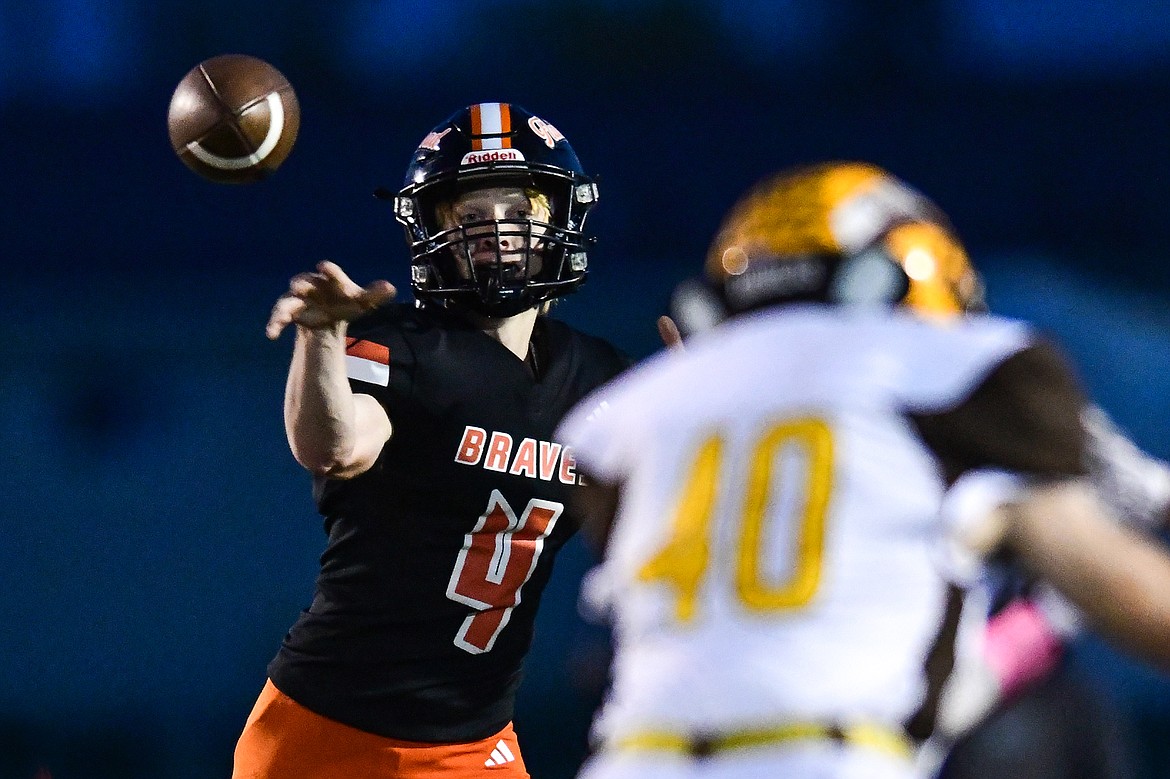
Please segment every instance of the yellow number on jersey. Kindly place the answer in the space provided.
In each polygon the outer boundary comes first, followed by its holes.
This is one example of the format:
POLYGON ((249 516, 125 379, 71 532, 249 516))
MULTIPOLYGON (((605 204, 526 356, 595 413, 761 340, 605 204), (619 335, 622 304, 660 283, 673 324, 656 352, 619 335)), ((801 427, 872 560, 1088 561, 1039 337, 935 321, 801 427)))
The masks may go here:
MULTIPOLYGON (((748 610, 764 612, 797 609, 807 604, 814 596, 820 581, 826 516, 832 480, 833 451, 831 430, 823 420, 809 418, 787 421, 771 425, 756 439, 750 455, 748 478, 737 519, 735 584, 739 600, 748 610), (794 494, 804 498, 792 540, 792 574, 782 582, 768 582, 761 569, 767 520, 776 513, 768 509, 794 494), (775 463, 786 447, 798 447, 805 463, 803 484, 787 484, 776 474, 775 463)), ((638 572, 640 582, 663 581, 677 590, 675 617, 684 624, 695 618, 699 592, 711 560, 711 534, 722 471, 724 440, 717 434, 706 438, 699 448, 678 501, 670 539, 638 572)))
POLYGON ((709 523, 714 509, 723 444, 717 435, 705 441, 700 447, 679 503, 679 507, 674 519, 672 537, 664 547, 638 571, 638 578, 642 581, 663 580, 674 586, 678 592, 675 611, 678 620, 685 623, 693 619, 699 589, 710 558, 709 523))
POLYGON ((832 479, 833 450, 831 432, 823 420, 803 419, 780 424, 767 429, 754 448, 751 459, 750 472, 742 518, 742 537, 737 549, 736 585, 739 596, 744 604, 753 610, 764 611, 800 608, 811 600, 819 583, 823 555, 824 525, 832 479), (785 490, 802 490, 805 497, 794 540, 793 572, 787 581, 772 586, 762 578, 760 567, 762 542, 770 505, 776 501, 776 495, 785 490), (781 450, 787 446, 801 446, 807 464, 805 484, 786 484, 774 478, 774 465, 781 450))

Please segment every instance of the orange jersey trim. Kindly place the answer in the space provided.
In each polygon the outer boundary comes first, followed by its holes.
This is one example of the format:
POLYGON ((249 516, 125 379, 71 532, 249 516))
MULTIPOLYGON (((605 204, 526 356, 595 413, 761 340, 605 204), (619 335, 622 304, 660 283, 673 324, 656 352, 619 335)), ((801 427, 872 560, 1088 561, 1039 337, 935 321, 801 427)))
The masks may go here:
POLYGON ((389 366, 390 358, 390 353, 387 346, 361 339, 346 337, 346 355, 368 360, 389 366))

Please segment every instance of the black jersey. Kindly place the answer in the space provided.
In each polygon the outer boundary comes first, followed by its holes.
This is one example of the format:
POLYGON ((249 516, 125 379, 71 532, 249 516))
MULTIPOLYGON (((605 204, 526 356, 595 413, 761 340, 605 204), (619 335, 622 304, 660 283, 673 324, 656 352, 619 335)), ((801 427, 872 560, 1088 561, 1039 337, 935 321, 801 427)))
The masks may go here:
POLYGON ((314 600, 290 630, 268 671, 277 688, 314 712, 366 731, 404 740, 443 742, 484 739, 510 721, 523 658, 531 641, 536 610, 556 553, 577 528, 563 508, 578 477, 572 455, 552 438, 557 423, 578 400, 629 364, 612 346, 545 317, 538 318, 529 363, 521 361, 503 345, 455 317, 394 304, 350 324, 347 358, 353 390, 373 396, 387 410, 394 432, 372 468, 351 480, 318 480, 314 489, 328 538, 314 600))

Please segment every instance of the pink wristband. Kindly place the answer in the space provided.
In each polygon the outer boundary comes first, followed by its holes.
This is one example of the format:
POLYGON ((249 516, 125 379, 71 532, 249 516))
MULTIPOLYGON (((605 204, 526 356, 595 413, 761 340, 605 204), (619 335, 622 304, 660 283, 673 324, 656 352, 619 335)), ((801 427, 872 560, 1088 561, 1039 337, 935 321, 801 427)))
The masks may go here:
POLYGON ((1002 696, 1010 697, 1049 674, 1056 666, 1063 653, 1063 644, 1059 635, 1036 604, 1026 599, 1017 599, 988 620, 984 640, 984 655, 998 682, 1002 696))

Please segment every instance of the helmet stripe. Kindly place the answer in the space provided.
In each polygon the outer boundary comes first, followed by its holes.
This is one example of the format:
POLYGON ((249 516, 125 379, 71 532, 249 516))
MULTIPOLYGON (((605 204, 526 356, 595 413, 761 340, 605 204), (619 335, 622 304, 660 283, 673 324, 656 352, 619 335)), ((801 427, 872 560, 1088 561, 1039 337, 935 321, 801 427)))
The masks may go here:
POLYGON ((508 136, 511 130, 510 106, 506 103, 482 103, 471 106, 472 132, 472 150, 511 148, 511 140, 508 136))
POLYGON ((499 104, 500 126, 500 131, 504 136, 500 139, 502 143, 502 148, 511 148, 511 140, 510 133, 512 132, 510 112, 510 106, 506 103, 499 104))

